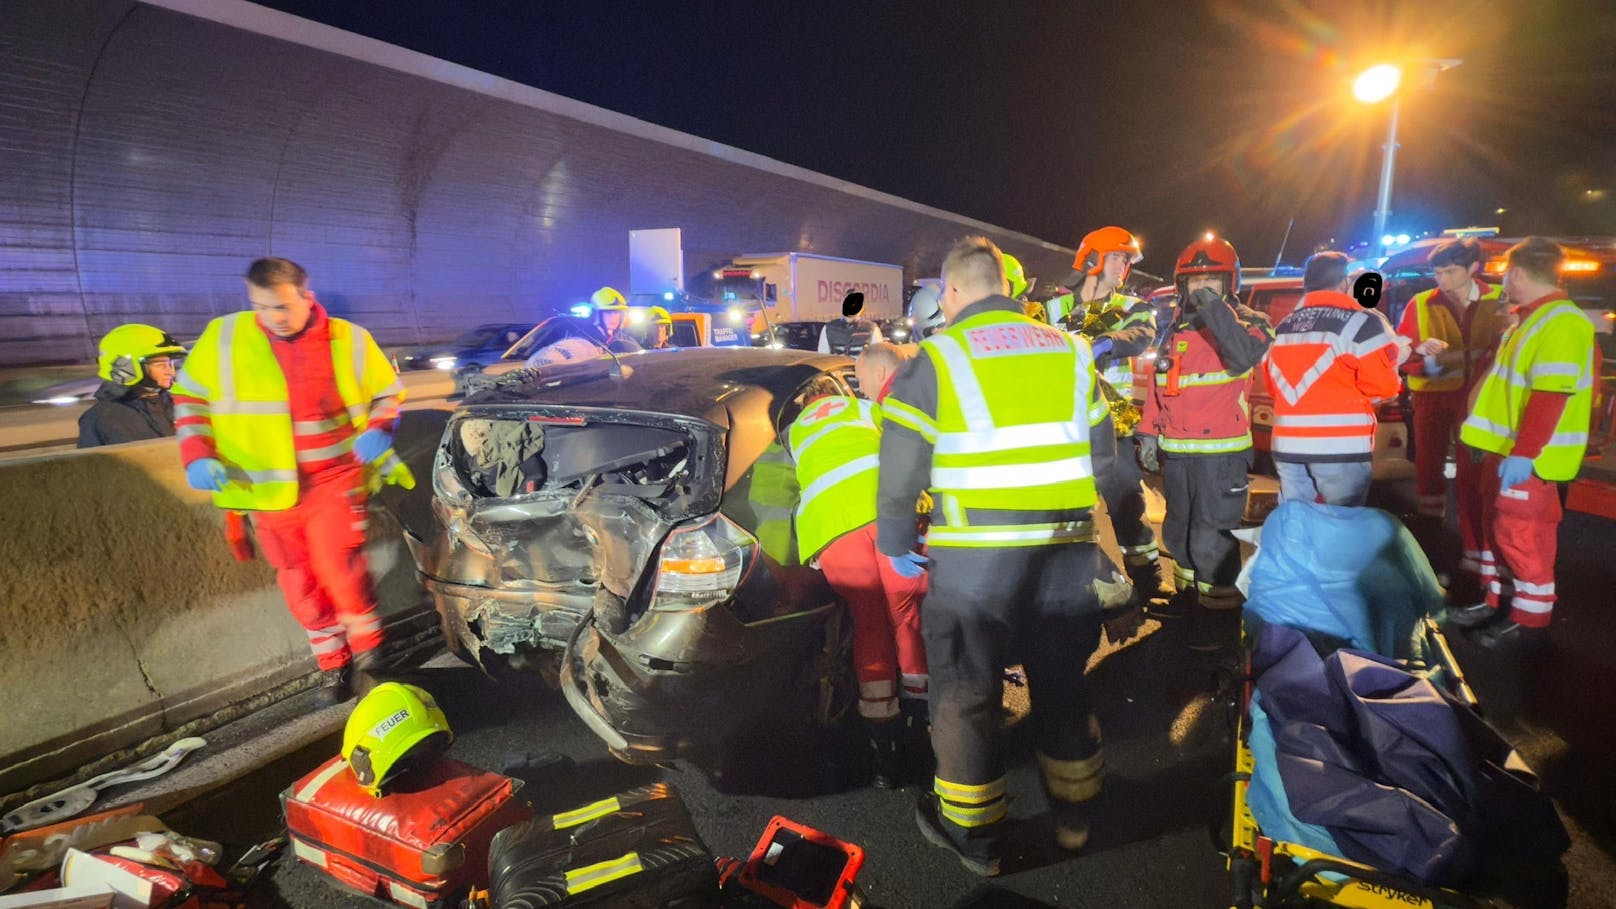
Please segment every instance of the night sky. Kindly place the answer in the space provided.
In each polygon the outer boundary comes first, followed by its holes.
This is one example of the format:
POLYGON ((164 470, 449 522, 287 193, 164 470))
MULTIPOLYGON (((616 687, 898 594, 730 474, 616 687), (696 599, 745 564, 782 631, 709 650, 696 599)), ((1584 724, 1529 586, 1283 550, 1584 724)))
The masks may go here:
POLYGON ((1291 216, 1297 220, 1284 257, 1293 262, 1332 237, 1340 247, 1369 237, 1389 104, 1368 108, 1351 99, 1351 79, 1369 64, 1397 58, 1463 58, 1464 64, 1403 95, 1391 233, 1478 224, 1499 225, 1505 234, 1616 234, 1616 4, 1606 0, 1532 2, 1298 2, 1294 0, 1192 0, 1186 3, 977 2, 701 3, 390 0, 268 0, 267 5, 623 113, 1070 246, 1093 227, 1121 223, 1145 238, 1146 269, 1164 274, 1177 250, 1202 230, 1215 229, 1235 242, 1247 265, 1271 264, 1291 216))

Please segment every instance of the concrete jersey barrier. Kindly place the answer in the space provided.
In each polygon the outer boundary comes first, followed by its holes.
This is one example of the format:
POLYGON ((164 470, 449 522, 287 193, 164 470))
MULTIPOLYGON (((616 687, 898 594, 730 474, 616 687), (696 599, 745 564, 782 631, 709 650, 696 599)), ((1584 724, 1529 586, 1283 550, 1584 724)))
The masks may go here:
MULTIPOLYGON (((0 462, 0 557, 5 585, 0 590, 0 773, 0 797, 71 772, 89 761, 220 711, 315 670, 306 635, 286 609, 272 569, 263 560, 235 562, 222 535, 223 517, 206 495, 187 488, 174 439, 168 439, 0 462)), ((447 411, 411 411, 402 422, 396 447, 419 479, 413 493, 389 489, 372 502, 370 557, 386 624, 419 623, 431 610, 404 545, 400 521, 429 520, 430 466, 447 411)))

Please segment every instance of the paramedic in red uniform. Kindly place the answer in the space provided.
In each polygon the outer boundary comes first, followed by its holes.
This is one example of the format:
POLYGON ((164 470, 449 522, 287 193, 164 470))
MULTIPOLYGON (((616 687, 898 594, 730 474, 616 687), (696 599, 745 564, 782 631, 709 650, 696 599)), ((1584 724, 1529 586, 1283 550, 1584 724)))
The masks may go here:
POLYGON ((1586 451, 1599 362, 1594 325, 1559 283, 1565 253, 1553 241, 1532 236, 1508 250, 1505 289, 1516 323, 1506 330, 1489 367, 1473 392, 1461 433, 1463 444, 1478 454, 1484 509, 1483 573, 1488 587, 1483 603, 1449 611, 1451 621, 1468 629, 1471 639, 1488 650, 1543 643, 1557 597, 1554 571, 1562 506, 1557 485, 1575 479, 1586 451))
POLYGON ((383 636, 373 584, 363 550, 367 516, 367 470, 376 470, 390 482, 406 482, 407 473, 392 451, 392 437, 405 391, 392 367, 367 330, 327 314, 308 287, 306 271, 289 259, 265 258, 251 263, 244 280, 252 309, 215 318, 204 330, 174 387, 177 433, 189 484, 212 494, 218 508, 249 513, 265 558, 277 569, 278 581, 291 612, 304 628, 324 678, 317 698, 322 705, 340 703, 353 693, 354 671, 372 672, 383 636))
POLYGON ((1483 249, 1477 240, 1466 238, 1438 244, 1428 258, 1438 286, 1416 295, 1403 311, 1397 331, 1414 345, 1414 355, 1402 365, 1411 394, 1419 514, 1439 522, 1445 517, 1447 494, 1445 467, 1450 450, 1454 451, 1457 518, 1463 552, 1452 593, 1460 601, 1474 602, 1481 594, 1482 509, 1481 478, 1476 457, 1472 459, 1459 437, 1460 427, 1467 413, 1467 397, 1485 370, 1481 360, 1495 344, 1509 321, 1500 286, 1486 284, 1477 277, 1483 264, 1483 249))

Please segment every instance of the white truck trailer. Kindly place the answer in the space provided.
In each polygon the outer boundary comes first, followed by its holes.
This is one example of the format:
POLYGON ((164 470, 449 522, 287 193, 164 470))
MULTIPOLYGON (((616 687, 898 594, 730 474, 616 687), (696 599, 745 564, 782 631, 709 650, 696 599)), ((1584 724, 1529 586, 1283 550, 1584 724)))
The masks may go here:
POLYGON ((861 316, 871 320, 899 319, 904 315, 903 274, 902 266, 806 253, 778 253, 741 256, 717 271, 719 301, 750 308, 758 304, 767 308, 770 322, 826 322, 841 316, 844 297, 853 290, 864 293, 865 303, 861 316))

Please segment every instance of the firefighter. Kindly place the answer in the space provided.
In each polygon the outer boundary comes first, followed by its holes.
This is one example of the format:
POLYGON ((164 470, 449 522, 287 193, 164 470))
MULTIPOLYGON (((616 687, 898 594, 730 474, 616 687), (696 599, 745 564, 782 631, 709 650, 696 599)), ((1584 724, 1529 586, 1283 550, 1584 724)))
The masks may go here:
MULTIPOLYGON (((1133 265, 1142 259, 1141 245, 1136 237, 1123 228, 1111 226, 1092 231, 1081 240, 1068 282, 1076 295, 1055 306, 1068 314, 1067 328, 1089 336, 1099 376, 1117 392, 1114 400, 1124 422, 1138 418, 1134 406, 1133 358, 1148 351, 1156 334, 1155 314, 1145 301, 1119 292, 1133 265)), ((1134 427, 1117 423, 1118 416, 1109 405, 1095 412, 1105 425, 1099 432, 1113 433, 1117 452, 1108 469, 1096 473, 1096 485, 1107 510, 1129 574, 1141 590, 1158 591, 1161 581, 1157 567, 1159 551, 1155 535, 1146 518, 1146 506, 1134 427)))
POLYGON ((604 286, 591 295, 591 305, 596 315, 597 325, 603 336, 602 344, 613 354, 636 353, 644 348, 629 332, 629 309, 624 295, 612 287, 604 286))
POLYGON ((1276 327, 1274 340, 1263 363, 1274 404, 1271 452, 1279 475, 1282 499, 1350 506, 1364 506, 1369 491, 1378 401, 1394 397, 1401 391, 1400 365, 1411 355, 1409 340, 1393 333, 1387 321, 1349 295, 1349 258, 1340 252, 1321 252, 1309 258, 1304 268, 1303 296, 1295 310, 1276 327))
POLYGON ((1487 589, 1483 602, 1449 612, 1453 622, 1468 627, 1473 641, 1488 649, 1543 643, 1556 599, 1554 568, 1562 506, 1557 485, 1575 478, 1588 443, 1593 388, 1597 380, 1598 360, 1593 324, 1559 284, 1564 251, 1547 238, 1531 237, 1512 247, 1506 255, 1504 290, 1517 323, 1505 332, 1495 356, 1479 383, 1460 433, 1463 443, 1481 454, 1484 541, 1480 562, 1487 589))
POLYGON ((930 567, 930 587, 923 606, 923 630, 931 681, 932 744, 938 760, 933 790, 917 804, 917 823, 927 840, 951 850, 974 874, 997 875, 1007 812, 1005 766, 996 746, 1001 726, 1003 667, 1022 662, 1033 701, 1032 734, 1060 846, 1077 851, 1089 839, 1088 806, 1101 788, 1104 764, 1084 669, 1101 633, 1100 605, 1095 583, 1099 562, 1091 511, 1096 501, 1087 422, 1093 371, 1087 342, 1029 318, 1008 294, 1000 250, 984 237, 973 237, 957 243, 944 260, 942 308, 948 325, 920 344, 920 354, 902 368, 881 408, 885 422, 879 459, 878 545, 900 575, 917 576, 930 567), (914 520, 915 501, 929 484, 933 501, 927 556, 921 553, 914 520))
POLYGON ((216 318, 207 325, 174 385, 181 456, 190 486, 212 493, 217 508, 251 513, 260 548, 274 568, 291 613, 305 629, 323 678, 317 699, 324 706, 344 701, 376 670, 383 633, 364 551, 369 471, 390 483, 412 486, 414 481, 392 450, 392 438, 405 392, 393 368, 367 330, 329 315, 308 287, 306 271, 289 259, 265 258, 253 262, 244 277, 252 309, 216 318))
POLYGON ((644 319, 648 329, 643 349, 650 350, 667 349, 673 346, 671 342, 673 321, 668 310, 661 306, 652 306, 645 312, 644 319))
POLYGON ((78 449, 175 436, 174 405, 170 390, 176 374, 176 359, 185 356, 186 349, 161 329, 146 324, 126 324, 113 329, 102 338, 98 352, 98 373, 101 383, 95 394, 95 403, 79 417, 78 449))
POLYGON ((879 326, 860 316, 865 300, 862 292, 854 291, 847 294, 842 303, 842 316, 825 324, 822 330, 817 350, 821 353, 857 357, 867 345, 881 342, 883 338, 879 326))
POLYGON ((924 575, 909 577, 898 574, 876 547, 877 460, 880 445, 881 415, 877 399, 904 358, 893 344, 867 346, 857 362, 859 388, 872 393, 865 398, 836 394, 835 386, 808 404, 788 429, 789 446, 802 492, 796 515, 796 537, 801 563, 817 565, 849 608, 854 630, 853 655, 859 687, 859 713, 867 725, 875 760, 874 784, 881 789, 901 786, 907 757, 904 750, 904 715, 918 716, 923 729, 927 676, 924 646, 921 638, 920 605, 927 584, 924 575))
POLYGON ((1439 524, 1445 518, 1447 491, 1445 468, 1450 448, 1455 451, 1457 516, 1463 551, 1451 593, 1459 603, 1473 603, 1485 593, 1481 579, 1482 515, 1481 477, 1477 468, 1480 456, 1471 457, 1457 437, 1468 410, 1468 396, 1482 373, 1479 362, 1493 347, 1509 322, 1500 287, 1485 283, 1477 277, 1483 262, 1483 248, 1474 238, 1465 238, 1442 243, 1433 249, 1428 259, 1438 286, 1415 296, 1403 311, 1397 331, 1412 342, 1416 355, 1402 366, 1410 391, 1419 514, 1439 524))
POLYGON ((1234 246, 1210 234, 1186 247, 1176 261, 1174 278, 1178 293, 1174 309, 1158 333, 1153 382, 1144 395, 1137 449, 1143 468, 1162 471, 1167 508, 1162 537, 1175 562, 1174 579, 1178 592, 1157 614, 1162 617, 1195 615, 1191 649, 1213 651, 1228 643, 1209 609, 1234 618, 1243 600, 1235 585, 1241 566, 1240 547, 1231 532, 1239 526, 1246 503, 1252 443, 1248 400, 1254 367, 1262 360, 1273 334, 1265 318, 1238 302, 1240 266, 1234 246))

